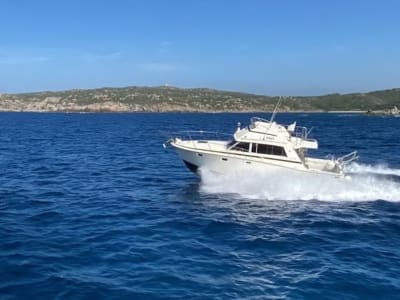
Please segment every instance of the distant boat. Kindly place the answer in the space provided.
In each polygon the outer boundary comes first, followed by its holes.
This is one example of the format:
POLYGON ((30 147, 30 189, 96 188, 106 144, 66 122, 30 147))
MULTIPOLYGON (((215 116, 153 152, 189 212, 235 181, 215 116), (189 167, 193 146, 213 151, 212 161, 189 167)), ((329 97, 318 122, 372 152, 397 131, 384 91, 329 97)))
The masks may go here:
POLYGON ((396 107, 398 106, 394 106, 394 107, 391 111, 391 115, 395 117, 400 117, 400 110, 396 107))
POLYGON ((305 174, 309 173, 321 175, 328 175, 341 178, 345 178, 344 165, 358 158, 356 151, 339 158, 322 159, 306 156, 307 149, 318 149, 318 140, 308 138, 309 132, 306 127, 297 126, 296 122, 287 126, 274 122, 275 111, 270 120, 258 118, 252 118, 249 126, 243 128, 239 125, 235 133, 224 140, 217 138, 209 139, 206 131, 190 131, 176 134, 164 144, 164 148, 169 145, 173 147, 190 170, 195 172, 202 167, 214 172, 223 174, 230 171, 263 170, 276 171, 286 169, 305 174), (202 137, 198 138, 200 133, 202 137))
POLYGON ((400 111, 397 106, 395 106, 391 109, 381 110, 372 111, 374 110, 368 110, 366 113, 371 116, 387 116, 400 117, 400 111))

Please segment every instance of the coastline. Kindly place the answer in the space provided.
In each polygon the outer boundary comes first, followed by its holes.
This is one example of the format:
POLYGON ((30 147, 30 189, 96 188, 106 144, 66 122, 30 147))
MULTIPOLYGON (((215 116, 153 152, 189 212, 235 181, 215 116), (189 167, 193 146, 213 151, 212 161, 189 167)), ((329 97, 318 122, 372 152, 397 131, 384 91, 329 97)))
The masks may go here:
MULTIPOLYGON (((157 110, 144 110, 140 111, 116 110, 6 110, 0 109, 0 113, 56 113, 81 114, 104 113, 104 114, 111 113, 129 114, 142 113, 156 113, 160 114, 175 113, 189 113, 210 114, 214 114, 233 113, 237 114, 244 113, 242 114, 255 113, 273 113, 273 111, 259 110, 250 110, 246 111, 232 110, 220 110, 216 111, 208 110, 167 110, 163 111, 157 110)), ((367 114, 367 111, 357 111, 353 110, 347 111, 340 111, 306 110, 279 110, 279 113, 302 114, 355 114, 367 114)), ((373 115, 379 115, 378 113, 373 115)))
POLYGON ((279 111, 287 113, 335 113, 381 115, 400 105, 400 89, 385 90, 366 93, 340 94, 333 94, 317 96, 282 97, 216 90, 201 88, 188 89, 172 87, 134 87, 104 88, 81 90, 51 91, 14 94, 0 94, 0 111, 9 112, 28 112, 101 113, 113 112, 118 113, 136 113, 141 112, 164 113, 178 112, 183 113, 243 113, 262 112, 271 113, 275 108, 276 104, 280 101, 279 111))

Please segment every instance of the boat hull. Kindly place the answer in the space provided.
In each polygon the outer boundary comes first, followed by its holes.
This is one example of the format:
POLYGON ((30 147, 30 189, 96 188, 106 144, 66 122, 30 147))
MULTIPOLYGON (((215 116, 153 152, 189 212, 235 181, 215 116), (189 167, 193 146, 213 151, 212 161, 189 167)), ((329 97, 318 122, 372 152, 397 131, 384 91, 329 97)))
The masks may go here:
POLYGON ((266 159, 243 155, 234 155, 226 153, 202 151, 198 149, 192 149, 180 146, 175 144, 171 144, 190 171, 198 173, 199 169, 205 169, 214 173, 225 174, 233 172, 248 171, 255 171, 261 172, 265 171, 272 172, 281 172, 283 171, 298 172, 304 175, 308 174, 321 175, 340 178, 344 176, 340 174, 307 169, 302 163, 293 162, 289 162, 281 160, 266 159))

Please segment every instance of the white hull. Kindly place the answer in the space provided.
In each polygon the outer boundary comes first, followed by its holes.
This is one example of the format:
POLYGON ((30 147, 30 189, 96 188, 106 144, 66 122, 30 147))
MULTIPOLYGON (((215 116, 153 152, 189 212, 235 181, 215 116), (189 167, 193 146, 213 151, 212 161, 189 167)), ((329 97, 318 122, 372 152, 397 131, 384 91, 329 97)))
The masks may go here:
POLYGON ((191 171, 196 172, 198 168, 206 169, 213 172, 223 174, 234 172, 246 171, 246 170, 275 172, 287 170, 300 173, 303 175, 307 174, 322 175, 333 177, 342 178, 342 174, 306 168, 302 163, 273 159, 269 159, 249 155, 226 153, 187 148, 177 144, 171 143, 180 157, 191 171))

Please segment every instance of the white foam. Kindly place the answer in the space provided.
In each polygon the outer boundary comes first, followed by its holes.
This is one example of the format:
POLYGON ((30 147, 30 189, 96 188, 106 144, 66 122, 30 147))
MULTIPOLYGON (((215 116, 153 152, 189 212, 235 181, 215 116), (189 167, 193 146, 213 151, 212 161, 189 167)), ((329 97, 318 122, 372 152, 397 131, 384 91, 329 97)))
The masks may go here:
POLYGON ((242 197, 257 199, 276 200, 310 200, 333 201, 370 201, 375 200, 400 201, 400 182, 384 175, 391 175, 400 176, 400 169, 390 169, 389 167, 381 165, 374 166, 358 164, 352 164, 346 169, 353 173, 350 180, 333 178, 308 174, 304 176, 300 176, 296 173, 284 170, 278 172, 258 171, 234 172, 222 175, 205 170, 201 170, 201 191, 207 193, 215 193, 219 194, 232 193, 242 197))
POLYGON ((374 174, 391 175, 400 176, 400 169, 393 169, 388 167, 388 165, 384 164, 373 165, 354 163, 352 163, 346 167, 346 171, 348 172, 355 173, 365 173, 374 174))

